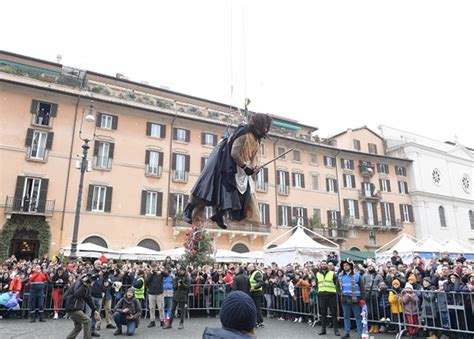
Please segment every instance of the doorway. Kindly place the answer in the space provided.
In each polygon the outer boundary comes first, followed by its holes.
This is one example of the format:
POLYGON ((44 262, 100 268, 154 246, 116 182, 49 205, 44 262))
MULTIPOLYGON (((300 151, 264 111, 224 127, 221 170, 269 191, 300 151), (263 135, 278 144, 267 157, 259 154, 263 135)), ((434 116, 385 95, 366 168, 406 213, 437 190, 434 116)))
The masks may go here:
POLYGON ((18 260, 22 259, 31 260, 38 257, 39 249, 40 246, 36 231, 31 231, 19 230, 21 231, 16 231, 11 241, 10 248, 10 255, 14 255, 18 260))

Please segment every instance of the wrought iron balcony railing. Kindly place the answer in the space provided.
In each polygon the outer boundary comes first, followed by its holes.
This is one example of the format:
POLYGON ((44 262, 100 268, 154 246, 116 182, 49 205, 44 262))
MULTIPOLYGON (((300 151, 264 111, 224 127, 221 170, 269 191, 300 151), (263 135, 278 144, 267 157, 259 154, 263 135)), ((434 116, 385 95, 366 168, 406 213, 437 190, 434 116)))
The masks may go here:
POLYGON ((52 216, 53 212, 54 212, 55 200, 31 199, 31 200, 24 198, 16 198, 7 196, 5 206, 5 213, 10 214, 20 214, 39 215, 52 216))

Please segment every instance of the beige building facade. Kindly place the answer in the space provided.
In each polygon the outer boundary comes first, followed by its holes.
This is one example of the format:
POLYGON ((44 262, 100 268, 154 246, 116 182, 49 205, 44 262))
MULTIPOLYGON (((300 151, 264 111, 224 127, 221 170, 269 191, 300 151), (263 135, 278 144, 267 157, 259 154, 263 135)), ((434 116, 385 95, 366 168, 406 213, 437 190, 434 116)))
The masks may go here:
MULTIPOLYGON (((179 219, 193 185, 214 147, 226 132, 242 121, 243 117, 235 107, 105 75, 69 68, 62 65, 0 51, 0 91, 1 97, 0 158, 1 164, 0 199, 0 237, 5 240, 0 255, 34 256, 48 248, 50 255, 71 244, 80 173, 78 168, 83 143, 80 138, 94 138, 89 144, 89 170, 85 175, 80 214, 79 242, 92 242, 115 250, 138 245, 161 250, 182 246, 190 226, 179 219), (84 118, 91 108, 95 118, 95 123, 86 122, 84 118)), ((340 244, 342 249, 373 250, 393 238, 402 230, 413 233, 414 225, 407 172, 408 160, 385 156, 383 140, 367 128, 344 132, 324 143, 314 136, 317 129, 286 118, 275 116, 270 136, 261 146, 261 162, 267 161, 289 149, 293 150, 260 172, 255 179, 257 196, 261 212, 261 225, 256 227, 243 223, 232 223, 228 230, 217 229, 213 223, 205 222, 216 247, 239 251, 258 250, 294 225, 304 225, 340 244)))

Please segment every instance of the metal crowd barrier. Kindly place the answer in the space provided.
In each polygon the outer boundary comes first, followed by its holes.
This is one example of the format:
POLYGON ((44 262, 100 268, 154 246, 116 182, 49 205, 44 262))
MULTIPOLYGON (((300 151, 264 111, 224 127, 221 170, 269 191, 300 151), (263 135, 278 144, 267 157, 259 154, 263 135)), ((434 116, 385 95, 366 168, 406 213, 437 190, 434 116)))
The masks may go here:
MULTIPOLYGON (((365 297, 368 310, 368 317, 369 325, 379 325, 399 337, 405 334, 416 335, 423 331, 426 334, 455 334, 459 337, 474 338, 474 292, 454 292, 415 290, 409 298, 406 292, 397 293, 393 290, 387 290, 386 294, 376 291, 365 297), (389 301, 389 294, 392 294, 392 299, 401 303, 401 312, 397 314, 391 312, 391 305, 389 301)), ((301 318, 305 321, 310 321, 313 326, 322 317, 316 290, 310 287, 297 287, 291 290, 279 288, 276 284, 273 288, 265 289, 262 295, 262 309, 266 316, 287 319, 301 318)), ((195 284, 190 286, 186 308, 187 315, 217 315, 224 299, 231 292, 230 285, 209 284, 195 284)), ((52 285, 48 285, 45 289, 44 309, 47 315, 54 311, 53 290, 52 285)), ((29 292, 22 293, 22 301, 18 310, 14 314, 20 313, 22 317, 27 317, 29 310, 29 292)), ((337 315, 339 321, 343 319, 340 295, 337 296, 337 315)), ((125 293, 129 286, 122 286, 120 293, 125 293)), ((58 310, 64 312, 64 300, 58 310)), ((148 303, 146 299, 146 308, 145 313, 149 312, 148 303)), ((6 310, 0 307, 0 313, 5 314, 6 310)))

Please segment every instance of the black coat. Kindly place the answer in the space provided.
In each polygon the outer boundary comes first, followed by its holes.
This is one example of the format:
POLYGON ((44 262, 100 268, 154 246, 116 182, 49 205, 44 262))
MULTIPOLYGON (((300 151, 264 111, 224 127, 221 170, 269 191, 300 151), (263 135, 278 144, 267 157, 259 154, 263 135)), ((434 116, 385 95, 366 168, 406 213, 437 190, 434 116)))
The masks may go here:
POLYGON ((95 306, 92 302, 90 288, 83 284, 83 283, 79 278, 74 285, 67 290, 64 296, 65 302, 65 311, 70 312, 81 310, 82 312, 87 302, 93 313, 96 309, 95 306))
POLYGON ((234 279, 233 287, 233 291, 241 291, 247 293, 251 292, 250 291, 250 287, 249 278, 246 274, 242 273, 243 274, 238 274, 234 279))
MULTIPOLYGON (((231 155, 232 145, 237 138, 250 132, 248 126, 240 125, 231 136, 222 140, 214 149, 208 159, 204 168, 191 191, 192 195, 201 199, 209 206, 215 206, 222 211, 240 211, 244 208, 242 198, 239 198, 239 193, 236 187, 235 176, 237 171, 236 164, 231 155)), ((240 220, 246 216, 241 213, 234 214, 235 219, 240 220)))
POLYGON ((148 294, 155 295, 159 295, 163 293, 163 272, 159 272, 153 273, 149 273, 147 277, 145 282, 148 294))
POLYGON ((178 273, 174 280, 173 285, 174 289, 173 296, 173 301, 182 302, 188 301, 187 300, 187 299, 190 283, 187 274, 182 275, 178 273))

